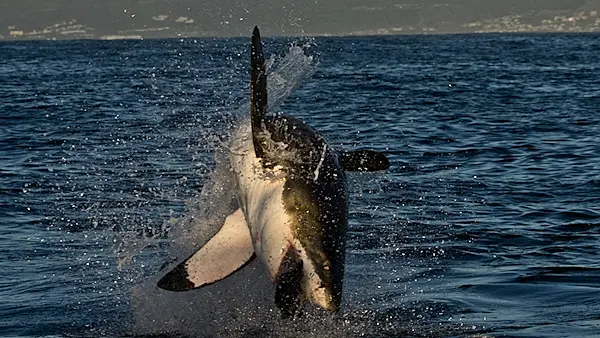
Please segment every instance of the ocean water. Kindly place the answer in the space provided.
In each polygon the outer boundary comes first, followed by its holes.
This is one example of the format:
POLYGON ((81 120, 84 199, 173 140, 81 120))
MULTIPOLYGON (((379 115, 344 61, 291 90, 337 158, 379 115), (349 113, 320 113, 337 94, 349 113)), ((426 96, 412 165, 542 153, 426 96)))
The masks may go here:
POLYGON ((447 35, 295 39, 265 38, 265 51, 271 57, 271 106, 310 123, 339 149, 375 149, 387 153, 392 163, 388 173, 349 174, 350 218, 343 312, 333 317, 314 311, 295 321, 282 321, 272 303, 272 288, 260 266, 253 263, 222 282, 194 292, 173 293, 155 289, 154 283, 169 267, 212 235, 231 206, 231 184, 225 167, 228 137, 248 114, 248 39, 186 39, 127 41, 2 42, 0 50, 0 336, 33 337, 163 336, 284 337, 600 337, 600 57, 600 35, 447 35))

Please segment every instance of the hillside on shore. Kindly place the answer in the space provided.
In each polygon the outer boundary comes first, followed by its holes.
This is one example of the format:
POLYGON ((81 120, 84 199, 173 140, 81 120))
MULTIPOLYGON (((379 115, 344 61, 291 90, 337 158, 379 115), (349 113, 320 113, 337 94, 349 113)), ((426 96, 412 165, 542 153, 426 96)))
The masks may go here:
POLYGON ((254 25, 259 25, 264 35, 357 35, 510 32, 600 32, 600 0, 422 0, 418 1, 366 0, 329 1, 319 0, 268 0, 250 5, 226 0, 209 4, 194 0, 86 0, 82 1, 62 0, 7 0, 0 2, 0 40, 45 39, 93 39, 246 36, 254 25))

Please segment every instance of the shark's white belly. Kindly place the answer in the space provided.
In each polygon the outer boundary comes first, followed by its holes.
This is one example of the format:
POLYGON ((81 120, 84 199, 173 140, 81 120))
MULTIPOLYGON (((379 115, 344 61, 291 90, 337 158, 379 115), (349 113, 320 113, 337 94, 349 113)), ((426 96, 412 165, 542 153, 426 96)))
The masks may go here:
POLYGON ((269 271, 271 278, 274 279, 277 273, 287 249, 295 243, 290 226, 290 216, 285 210, 282 197, 285 181, 285 176, 280 168, 264 169, 255 154, 251 137, 250 128, 242 127, 235 134, 231 149, 231 163, 238 188, 238 200, 246 218, 256 255, 265 265, 269 271))
POLYGON ((256 158, 251 136, 249 124, 240 128, 234 136, 231 149, 231 163, 238 187, 238 201, 247 221, 255 253, 267 268, 272 279, 275 280, 281 268, 283 259, 290 248, 296 251, 303 262, 303 275, 302 286, 305 297, 326 309, 332 297, 326 288, 322 287, 323 283, 316 272, 314 263, 307 256, 303 246, 292 231, 290 214, 286 212, 283 200, 283 193, 286 177, 281 168, 264 169, 258 158, 256 158))

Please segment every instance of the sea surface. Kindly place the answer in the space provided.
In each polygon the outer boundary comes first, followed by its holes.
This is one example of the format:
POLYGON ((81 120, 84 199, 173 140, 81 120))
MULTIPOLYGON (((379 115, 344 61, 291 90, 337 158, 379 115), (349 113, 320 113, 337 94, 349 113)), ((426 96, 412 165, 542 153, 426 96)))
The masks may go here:
POLYGON ((334 317, 315 311, 295 320, 281 320, 273 304, 272 287, 258 264, 252 264, 220 283, 187 294, 156 290, 155 280, 217 230, 231 202, 231 183, 226 166, 228 140, 234 128, 248 118, 248 39, 183 39, 128 41, 1 42, 0 51, 0 337, 190 336, 195 337, 600 337, 600 35, 463 35, 263 39, 270 66, 271 109, 301 118, 322 133, 338 149, 374 149, 386 153, 392 162, 389 172, 349 174, 350 216, 343 311, 334 317))

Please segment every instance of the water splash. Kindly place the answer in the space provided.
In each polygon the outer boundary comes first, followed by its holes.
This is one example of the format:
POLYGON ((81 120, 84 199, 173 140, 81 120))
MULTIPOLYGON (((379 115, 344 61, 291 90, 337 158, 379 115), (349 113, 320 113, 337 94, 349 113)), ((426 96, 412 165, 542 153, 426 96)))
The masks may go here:
MULTIPOLYGON (((189 201, 187 214, 163 227, 165 231, 157 233, 155 241, 160 241, 167 233, 169 245, 165 248, 170 258, 160 273, 147 277, 132 288, 131 303, 133 318, 132 335, 162 335, 192 337, 240 337, 261 336, 284 337, 360 337, 403 336, 426 337, 441 337, 452 331, 458 332, 455 324, 425 324, 420 316, 416 320, 412 311, 381 313, 372 310, 372 305, 349 301, 338 315, 332 316, 319 309, 309 307, 303 317, 292 320, 282 320, 280 314, 273 301, 274 287, 257 259, 224 280, 197 290, 177 293, 158 289, 156 283, 160 277, 194 252, 210 239, 220 228, 224 220, 236 207, 233 179, 229 165, 229 140, 213 143, 216 166, 197 198, 189 201)), ((300 46, 292 45, 284 56, 271 58, 269 62, 269 109, 273 111, 309 76, 315 71, 316 63, 300 46)), ((237 129, 249 131, 247 113, 249 109, 247 103, 233 110, 236 118, 230 122, 229 137, 233 137, 233 131, 237 129)), ((155 262, 157 267, 163 262, 155 262)))
MULTIPOLYGON (((133 333, 140 334, 173 333, 197 336, 233 335, 237 332, 247 332, 259 328, 270 331, 278 327, 279 313, 272 301, 274 289, 263 268, 256 261, 222 281, 201 289, 183 293, 175 293, 158 289, 155 283, 162 275, 202 246, 219 230, 225 218, 237 208, 233 183, 228 157, 228 139, 217 141, 209 135, 204 141, 213 144, 215 155, 215 169, 210 175, 198 197, 188 202, 188 211, 183 217, 169 222, 149 240, 135 241, 120 247, 120 262, 133 261, 132 257, 154 242, 161 241, 168 235, 168 264, 157 274, 146 278, 132 288, 132 307, 134 320, 133 333), (266 322, 274 321, 271 325, 266 322)), ((303 47, 293 44, 283 56, 269 59, 269 107, 272 112, 309 76, 315 71, 316 63, 312 57, 307 55, 303 47)), ((231 131, 247 125, 248 102, 233 110, 234 119, 229 122, 229 137, 233 137, 231 131)))

